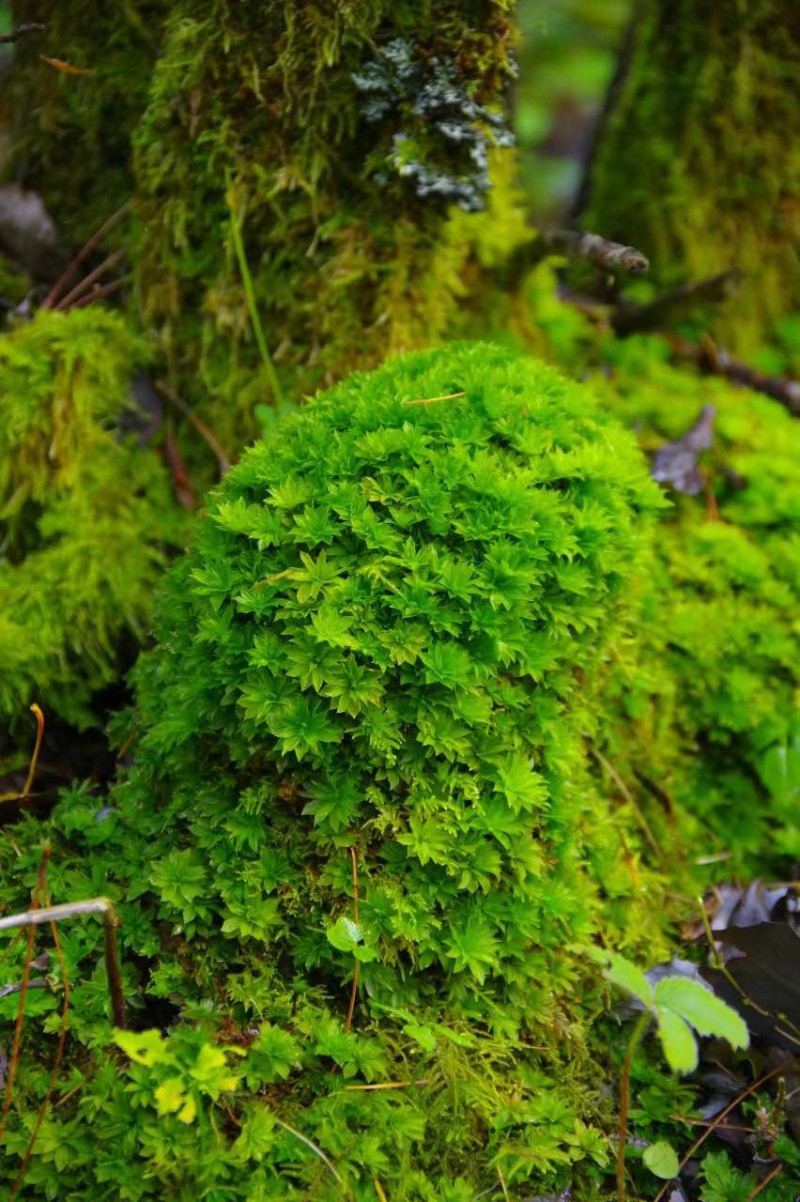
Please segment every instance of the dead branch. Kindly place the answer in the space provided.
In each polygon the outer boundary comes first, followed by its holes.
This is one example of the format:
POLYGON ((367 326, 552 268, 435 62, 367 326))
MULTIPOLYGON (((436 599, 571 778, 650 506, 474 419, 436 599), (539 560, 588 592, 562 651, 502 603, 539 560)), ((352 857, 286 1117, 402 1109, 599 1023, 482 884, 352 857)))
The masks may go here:
POLYGON ((39 32, 43 31, 47 28, 44 23, 36 22, 26 22, 16 26, 12 33, 4 35, 0 35, 0 45, 14 43, 21 37, 32 32, 39 32))
POLYGON ((717 347, 708 336, 697 343, 671 336, 669 341, 676 357, 689 361, 704 373, 719 376, 739 385, 764 394, 784 405, 793 416, 800 417, 800 382, 780 377, 769 376, 733 358, 725 351, 717 347))
POLYGON ((656 330, 700 307, 710 304, 719 304, 727 300, 739 291, 742 281, 742 273, 735 268, 709 278, 680 286, 665 293, 646 305, 641 305, 628 301, 622 301, 613 312, 611 322, 616 333, 622 337, 637 332, 656 330))
POLYGON ((648 271, 649 262, 645 255, 633 247, 616 243, 596 234, 565 229, 541 230, 536 236, 519 248, 509 259, 503 270, 505 286, 511 291, 515 290, 525 275, 540 262, 551 256, 561 256, 590 263, 606 275, 619 275, 636 276, 648 271))

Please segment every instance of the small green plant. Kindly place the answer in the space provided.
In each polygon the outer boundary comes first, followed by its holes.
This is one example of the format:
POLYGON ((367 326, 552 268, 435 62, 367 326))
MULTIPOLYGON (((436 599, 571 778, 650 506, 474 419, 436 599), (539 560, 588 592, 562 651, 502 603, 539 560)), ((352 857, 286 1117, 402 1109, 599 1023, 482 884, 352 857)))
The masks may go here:
MULTIPOLYGON (((624 957, 611 952, 597 952, 596 959, 603 967, 609 982, 629 994, 643 1009, 630 1037, 624 1058, 620 1087, 620 1123, 617 1168, 617 1202, 625 1202, 625 1158, 630 1070, 633 1056, 647 1029, 654 1023, 663 1053, 671 1070, 682 1074, 691 1073, 698 1065, 697 1035, 726 1039, 735 1049, 749 1046, 749 1033, 745 1022, 736 1011, 697 980, 681 975, 664 975, 653 985, 642 971, 624 957)), ((668 1143, 658 1143, 649 1148, 643 1162, 657 1175, 669 1178, 678 1172, 678 1160, 668 1143)))

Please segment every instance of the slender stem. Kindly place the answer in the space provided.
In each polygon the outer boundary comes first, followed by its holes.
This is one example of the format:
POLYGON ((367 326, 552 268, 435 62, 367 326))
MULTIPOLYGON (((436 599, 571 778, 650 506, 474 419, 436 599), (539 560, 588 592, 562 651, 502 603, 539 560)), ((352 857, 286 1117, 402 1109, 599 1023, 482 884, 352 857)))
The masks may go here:
POLYGON ((127 1025, 124 995, 117 946, 117 928, 120 922, 114 909, 106 913, 104 923, 105 934, 104 943, 104 956, 112 1009, 112 1015, 115 1026, 121 1029, 125 1029, 127 1025))
POLYGON ((29 767, 28 773, 20 800, 25 800, 29 795, 32 787, 43 739, 45 722, 43 713, 38 704, 34 703, 29 707, 35 716, 37 723, 37 733, 35 745, 29 767))
MULTIPOLYGON (((350 852, 352 867, 353 894, 354 900, 354 921, 358 926, 359 920, 359 890, 357 866, 357 852, 355 846, 350 846, 350 852)), ((357 996, 359 973, 359 963, 355 959, 350 1001, 345 1024, 345 1032, 350 1032, 357 996)))
POLYGON ((230 458, 213 433, 197 416, 192 408, 180 397, 174 393, 163 380, 154 380, 156 390, 169 402, 181 411, 207 443, 217 458, 221 476, 225 474, 230 468, 231 462, 230 458))
POLYGON ((284 398, 276 370, 271 357, 258 310, 252 278, 247 262, 241 229, 241 219, 233 208, 230 176, 228 176, 228 203, 230 210, 230 225, 233 242, 255 338, 276 403, 282 403, 284 398))
MULTIPOLYGON (((315 1143, 302 1133, 282 1120, 275 1118, 275 1123, 284 1129, 306 1145, 314 1152, 326 1166, 339 1185, 348 1188, 346 1183, 329 1158, 315 1143)), ((347 1194, 351 1194, 349 1188, 347 1194)))
POLYGON ((130 211, 133 203, 130 199, 113 213, 89 239, 69 264, 61 276, 57 279, 50 292, 42 304, 41 309, 53 309, 60 298, 62 292, 82 262, 86 259, 108 230, 130 211))
POLYGON ((620 1083, 620 1104, 619 1135, 616 1178, 617 1182, 617 1202, 625 1202, 625 1153, 627 1137, 627 1126, 629 1103, 629 1087, 632 1059, 650 1021, 651 1015, 649 1011, 645 1011, 639 1018, 630 1037, 623 1062, 620 1083))
POLYGON ((113 252, 85 277, 65 296, 54 306, 61 311, 67 310, 72 304, 82 298, 84 293, 88 293, 94 283, 108 270, 119 262, 123 258, 125 251, 120 248, 113 252))
POLYGON ((785 1166, 781 1161, 773 1167, 751 1192, 748 1196, 746 1202, 752 1202, 782 1171, 785 1166))

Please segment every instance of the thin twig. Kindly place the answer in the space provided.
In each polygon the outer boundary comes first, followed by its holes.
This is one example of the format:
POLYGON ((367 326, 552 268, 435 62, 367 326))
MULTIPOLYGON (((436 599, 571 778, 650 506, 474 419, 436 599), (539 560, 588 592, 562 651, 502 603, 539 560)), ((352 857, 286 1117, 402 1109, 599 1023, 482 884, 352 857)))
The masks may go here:
POLYGON ((117 264, 124 256, 125 252, 123 248, 118 248, 109 255, 91 272, 84 278, 53 307, 60 311, 65 311, 82 297, 100 277, 117 264))
POLYGON ((671 335, 669 342, 676 357, 689 361, 704 373, 719 376, 739 385, 768 396, 785 406, 793 416, 800 417, 800 382, 786 378, 769 376, 733 358, 725 350, 718 348, 708 335, 696 343, 671 335))
POLYGON ((510 1197, 503 1174, 499 1166, 496 1166, 496 1171, 502 1190, 505 1202, 510 1202, 510 1197))
MULTIPOLYGON (((0 988, 0 998, 11 996, 22 991, 23 987, 23 982, 14 982, 5 985, 0 988)), ((37 978, 28 981, 26 987, 28 990, 33 989, 44 989, 51 990, 52 986, 47 978, 37 978)))
POLYGON ((647 841, 655 855, 659 863, 664 863, 663 853, 660 848, 645 817, 622 778, 610 762, 597 747, 592 746, 591 751, 600 764, 608 773, 633 811, 635 817, 647 841))
POLYGON ((465 397, 466 391, 459 391, 454 393, 428 398, 424 398, 412 400, 404 400, 400 403, 405 406, 422 405, 427 405, 458 398, 465 397))
POLYGON ((588 262, 607 275, 621 275, 636 276, 645 273, 649 268, 649 262, 646 256, 636 248, 616 243, 596 234, 565 229, 541 230, 536 236, 521 246, 510 258, 502 270, 505 287, 512 292, 516 289, 523 278, 539 263, 546 258, 555 255, 588 262))
POLYGON ((36 22, 26 22, 16 26, 11 34, 0 35, 0 45, 14 43, 22 36, 31 32, 44 31, 47 27, 44 23, 36 22))
POLYGON ((538 239, 550 254, 561 254, 573 259, 585 260, 604 272, 615 275, 619 274, 636 276, 645 273, 650 266, 646 256, 636 248, 615 242, 593 233, 558 229, 540 231, 538 239))
POLYGON ((257 305, 252 278, 247 261, 241 229, 242 218, 234 211, 230 173, 227 173, 227 201, 230 213, 230 228, 254 335, 273 394, 276 403, 281 404, 284 400, 280 382, 269 349, 257 305))
MULTIPOLYGON (((714 1119, 684 1155, 679 1165, 678 1174, 682 1170, 709 1136, 738 1105, 768 1081, 783 1071, 785 1066, 780 1065, 763 1074, 747 1088, 739 1093, 714 1119)), ((672 1181, 666 1181, 652 1202, 660 1202, 672 1181)))
POLYGON ((97 231, 93 234, 67 266, 62 274, 56 281, 42 304, 41 308, 50 309, 55 307, 64 289, 78 268, 85 260, 108 231, 131 210, 133 200, 128 200, 105 221, 97 231))
POLYGON ((773 1168, 758 1184, 748 1195, 746 1202, 752 1202, 783 1170, 784 1166, 783 1162, 778 1162, 773 1168))
POLYGON ((734 268, 709 278, 685 284, 662 294, 646 305, 625 301, 619 304, 612 314, 611 323, 615 332, 623 337, 633 333, 658 329, 687 313, 707 305, 722 303, 738 293, 742 282, 742 273, 734 268))
POLYGON ((106 898, 101 897, 78 902, 66 903, 41 907, 36 902, 29 911, 0 918, 0 931, 21 926, 34 926, 88 914, 99 914, 103 917, 105 930, 105 961, 113 1019, 116 1026, 124 1029, 126 1025, 124 994, 117 950, 116 931, 120 922, 114 903, 106 898))
POLYGON ((379 1202, 388 1202, 387 1196, 381 1184, 378 1179, 374 1179, 373 1183, 379 1202))
MULTIPOLYGON (((345 1032, 349 1032, 351 1028, 357 996, 359 973, 359 961, 354 958, 354 967, 350 1001, 344 1028, 345 1032)), ((358 927, 359 919, 359 894, 356 847, 352 846, 349 848, 352 865, 353 897, 354 901, 354 922, 358 927)))
MULTIPOLYGON (((775 1031, 790 1042, 800 1047, 800 1032, 786 1015, 775 1013, 763 1007, 753 999, 731 973, 717 947, 702 897, 696 897, 696 902, 699 908, 702 922, 713 960, 713 966, 726 980, 729 984, 741 997, 746 1006, 750 1007, 763 1017, 769 1019, 775 1031), (781 1021, 794 1030, 794 1034, 777 1024, 781 1021)), ((718 932, 720 942, 724 942, 725 930, 718 932)))
POLYGON ((423 1087, 430 1084, 429 1080, 425 1079, 409 1080, 411 1079, 386 1082, 362 1084, 364 1083, 351 1084, 347 1084, 342 1088, 346 1091, 357 1092, 378 1091, 399 1089, 403 1089, 413 1087, 423 1087))
POLYGON ((213 433, 197 416, 192 408, 181 398, 174 393, 164 381, 159 379, 154 381, 154 386, 161 395, 182 412, 207 443, 217 458, 221 475, 226 474, 232 464, 229 456, 213 433))
MULTIPOLYGON (((96 284, 89 293, 71 304, 68 309, 72 310, 77 309, 94 303, 122 289, 126 284, 130 282, 131 276, 125 276, 103 285, 96 284)), ((64 311, 59 305, 57 311, 64 311)))
POLYGON ((287 1131, 301 1141, 313 1151, 321 1160, 326 1166, 338 1184, 347 1189, 347 1184, 323 1150, 306 1136, 282 1120, 275 1118, 275 1123, 287 1131))

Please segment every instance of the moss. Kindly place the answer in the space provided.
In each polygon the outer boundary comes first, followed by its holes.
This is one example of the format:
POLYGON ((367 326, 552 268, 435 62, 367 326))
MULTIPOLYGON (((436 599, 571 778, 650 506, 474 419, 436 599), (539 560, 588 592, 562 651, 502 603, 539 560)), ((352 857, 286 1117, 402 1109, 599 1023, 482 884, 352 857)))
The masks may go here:
MULTIPOLYGON (((191 2, 173 5, 146 112, 136 134, 137 176, 143 222, 138 254, 138 284, 145 314, 159 332, 170 363, 173 388, 206 409, 219 435, 241 442, 254 432, 253 405, 273 393, 267 373, 262 373, 231 234, 231 220, 240 223, 261 319, 284 389, 297 396, 339 378, 354 366, 374 366, 384 355, 442 341, 463 321, 462 306, 491 312, 491 296, 481 293, 486 269, 475 248, 492 220, 484 211, 467 215, 452 202, 469 194, 471 204, 491 203, 485 171, 463 147, 495 160, 492 177, 506 181, 512 150, 495 147, 514 41, 509 3, 386 3, 382 0, 330 5, 191 2)), ((504 252, 526 233, 510 184, 505 183, 504 252)))
POLYGON ((180 538, 180 527, 166 472, 153 451, 119 436, 125 415, 133 406, 130 389, 133 372, 146 358, 145 349, 120 318, 96 308, 67 314, 44 313, 0 339, 0 712, 5 719, 24 717, 31 701, 81 726, 92 719, 91 695, 118 677, 120 645, 145 635, 154 583, 165 562, 167 548, 180 538))
POLYGON ((13 24, 42 23, 45 29, 28 33, 16 43, 8 87, 12 121, 12 153, 5 171, 41 194, 66 246, 78 249, 132 194, 130 134, 144 107, 161 25, 169 5, 162 0, 130 0, 114 5, 98 0, 82 0, 65 5, 57 0, 13 0, 13 24))
POLYGON ((800 225, 800 153, 798 149, 798 112, 789 82, 800 66, 797 10, 791 0, 757 0, 743 5, 734 0, 647 0, 641 7, 630 62, 600 141, 591 174, 586 226, 641 249, 650 258, 655 278, 663 284, 706 277, 736 266, 746 275, 741 295, 715 317, 713 329, 728 345, 749 353, 765 340, 783 314, 800 306, 800 261, 796 250, 800 225))
POLYGON ((707 404, 716 408, 714 448, 703 456, 708 490, 695 497, 671 493, 674 508, 663 524, 650 572, 649 594, 634 668, 630 664, 625 679, 624 717, 614 755, 633 762, 633 769, 661 787, 681 809, 680 827, 684 835, 698 818, 703 826, 694 839, 732 856, 734 866, 745 874, 779 868, 780 857, 798 853, 800 831, 793 805, 768 797, 757 771, 765 747, 786 737, 800 702, 800 667, 797 650, 800 591, 800 494, 796 466, 796 419, 772 399, 668 364, 668 345, 655 337, 639 337, 607 347, 610 368, 597 376, 594 385, 614 413, 628 425, 636 425, 648 451, 687 432, 707 404), (630 740, 629 723, 636 723, 636 739, 630 740))
MULTIPOLYGON (((134 764, 100 816, 86 789, 66 793, 47 831, 56 842, 50 887, 60 901, 101 889, 120 901, 128 989, 135 1003, 170 1005, 173 1031, 120 1038, 132 1064, 102 1063, 86 1049, 107 1043, 102 986, 90 930, 76 932, 72 955, 82 975, 70 1008, 76 1095, 53 1115, 33 1157, 30 1181, 54 1189, 48 1147, 71 1142, 57 1172, 60 1197, 181 1197, 340 1198, 344 1179, 357 1199, 372 1197, 375 1179, 391 1184, 392 1198, 474 1200, 497 1180, 561 1187, 578 1165, 583 1196, 592 1197, 592 1165, 605 1163, 600 1073, 587 1035, 599 988, 581 958, 587 941, 654 948, 660 932, 645 903, 650 877, 638 864, 638 839, 631 810, 611 808, 592 786, 583 738, 615 644, 634 630, 630 585, 660 499, 631 437, 553 369, 494 347, 470 344, 398 358, 374 374, 357 374, 292 415, 245 455, 210 499, 192 549, 167 575, 157 613, 157 645, 137 665, 134 764), (353 1031, 344 1020, 356 974, 353 1031), (418 1081, 373 1093, 356 1086, 418 1081)), ((47 1078, 31 1048, 9 1128, 9 1149, 23 1155, 31 1109, 47 1078)), ((15 831, 14 886, 24 895, 37 871, 36 830, 29 821, 15 831)), ((14 854, 1 840, 0 863, 14 854)))

